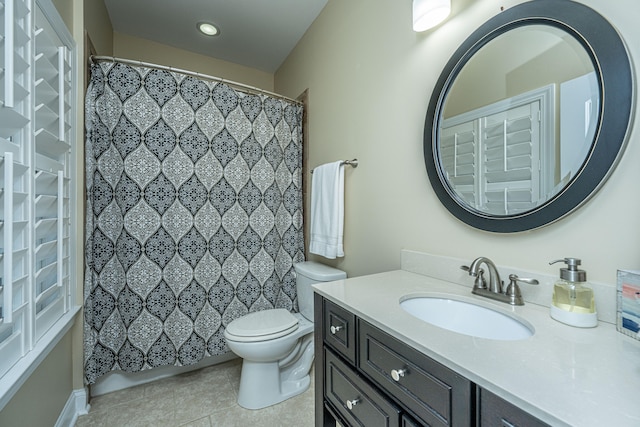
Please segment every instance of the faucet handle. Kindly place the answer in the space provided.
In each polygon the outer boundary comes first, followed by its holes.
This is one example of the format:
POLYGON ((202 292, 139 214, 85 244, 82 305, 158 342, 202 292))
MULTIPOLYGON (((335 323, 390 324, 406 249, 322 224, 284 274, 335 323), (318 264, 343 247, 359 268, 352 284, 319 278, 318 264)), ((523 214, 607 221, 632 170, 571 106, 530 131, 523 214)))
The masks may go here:
POLYGON ((521 282, 536 285, 539 283, 538 280, 529 278, 520 278, 514 274, 509 275, 510 282, 505 292, 505 295, 510 298, 510 304, 515 305, 524 305, 524 301, 519 287, 517 282, 521 282))
MULTIPOLYGON (((470 275, 474 276, 474 274, 472 274, 469 266, 465 265, 461 265, 460 268, 460 269, 464 271, 469 272, 469 276, 470 275)), ((484 272, 483 269, 478 269, 478 273, 481 274, 484 272)))
POLYGON ((510 283, 520 282, 525 283, 533 285, 538 285, 539 281, 535 279, 529 278, 521 278, 515 274, 511 274, 509 275, 510 283))
POLYGON ((517 283, 519 279, 517 275, 513 274, 509 275, 510 282, 506 289, 505 294, 510 300, 510 305, 524 305, 524 301, 519 287, 517 283))

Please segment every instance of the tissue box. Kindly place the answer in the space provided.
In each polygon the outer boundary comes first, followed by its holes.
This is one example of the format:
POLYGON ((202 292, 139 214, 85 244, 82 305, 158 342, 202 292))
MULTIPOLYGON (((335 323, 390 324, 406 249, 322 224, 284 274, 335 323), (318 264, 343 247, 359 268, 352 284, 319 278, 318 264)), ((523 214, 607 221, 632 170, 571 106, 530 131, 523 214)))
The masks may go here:
POLYGON ((624 270, 618 270, 617 275, 617 330, 622 333, 636 339, 640 340, 640 271, 624 270))

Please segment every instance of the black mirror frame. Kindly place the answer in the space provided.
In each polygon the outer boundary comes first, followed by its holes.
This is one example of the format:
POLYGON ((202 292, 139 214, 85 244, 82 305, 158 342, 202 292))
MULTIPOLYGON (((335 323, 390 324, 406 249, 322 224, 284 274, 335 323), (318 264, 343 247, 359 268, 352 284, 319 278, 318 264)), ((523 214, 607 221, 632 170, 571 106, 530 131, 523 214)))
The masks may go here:
POLYGON ((538 228, 561 219, 585 203, 605 182, 624 151, 634 104, 634 82, 631 63, 624 43, 614 27, 601 15, 587 6, 569 0, 535 0, 509 8, 488 21, 470 35, 456 51, 446 65, 437 82, 427 110, 424 132, 424 154, 426 167, 431 184, 441 202, 456 217, 470 226, 483 230, 502 233, 519 232, 538 228), (564 189, 539 207, 516 215, 497 216, 484 213, 473 209, 457 196, 444 177, 439 158, 439 125, 445 98, 455 78, 469 58, 494 38, 514 28, 535 24, 550 25, 560 28, 574 36, 585 48, 592 60, 599 81, 601 97, 600 113, 593 144, 588 157, 580 170, 564 189))

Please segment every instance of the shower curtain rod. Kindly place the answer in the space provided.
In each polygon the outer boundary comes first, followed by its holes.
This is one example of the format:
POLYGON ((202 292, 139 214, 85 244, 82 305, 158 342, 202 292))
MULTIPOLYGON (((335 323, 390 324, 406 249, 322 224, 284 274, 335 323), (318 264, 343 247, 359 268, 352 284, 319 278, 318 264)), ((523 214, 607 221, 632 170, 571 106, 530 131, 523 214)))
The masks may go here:
POLYGON ((227 84, 231 86, 249 91, 253 93, 262 94, 285 100, 300 105, 304 104, 300 101, 272 92, 263 89, 226 79, 210 75, 162 65, 116 57, 91 55, 89 58, 92 63, 100 61, 111 61, 125 64, 176 72, 200 78, 219 82, 227 84))

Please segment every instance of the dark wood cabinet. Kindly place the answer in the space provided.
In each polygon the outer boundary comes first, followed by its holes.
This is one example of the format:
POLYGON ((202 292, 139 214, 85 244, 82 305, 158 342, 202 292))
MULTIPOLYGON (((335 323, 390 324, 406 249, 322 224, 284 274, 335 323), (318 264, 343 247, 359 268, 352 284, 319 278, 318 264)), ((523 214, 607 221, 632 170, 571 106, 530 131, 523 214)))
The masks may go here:
POLYGON ((472 418, 471 407, 472 383, 458 374, 364 321, 358 319, 358 366, 361 371, 408 409, 418 419, 431 426, 469 426, 472 418))
POLYGON ((356 334, 356 318, 354 314, 337 305, 325 300, 323 307, 323 334, 324 341, 336 351, 354 365, 356 362, 356 344, 355 340, 356 334))
POLYGON ((387 399, 384 395, 362 378, 350 367, 345 364, 330 349, 325 349, 325 393, 328 400, 346 421, 351 425, 359 425, 375 427, 399 427, 401 410, 387 399))
POLYGON ((484 389, 478 387, 479 413, 478 418, 478 427, 548 427, 550 426, 494 394, 484 389))
POLYGON ((537 427, 546 425, 532 416, 491 393, 477 386, 466 378, 360 318, 348 310, 316 294, 315 299, 315 346, 316 368, 315 373, 316 427, 335 427, 335 420, 344 426, 387 427, 413 427, 422 426, 445 427, 515 427, 537 427))

